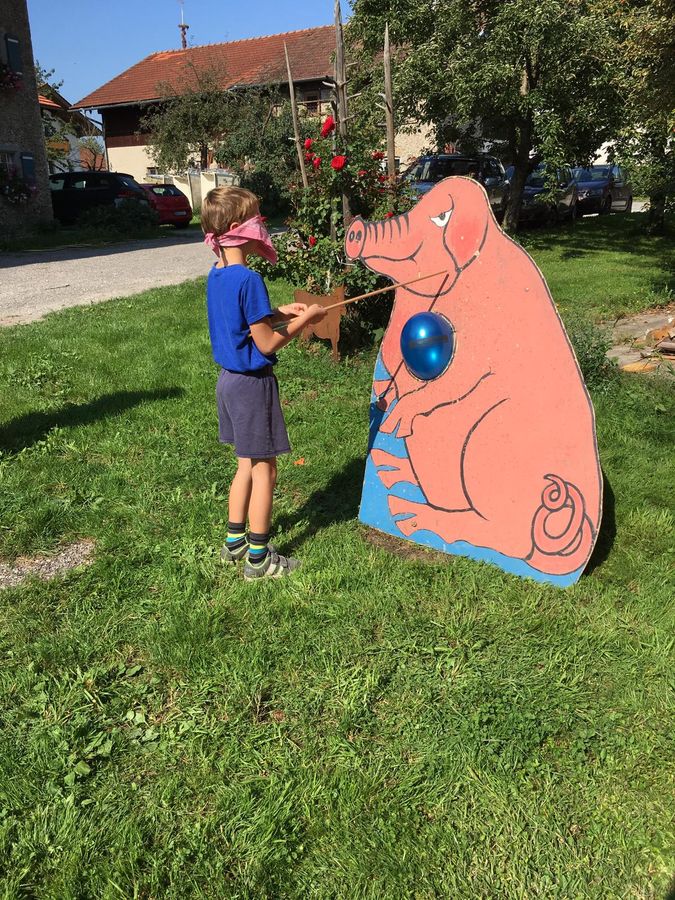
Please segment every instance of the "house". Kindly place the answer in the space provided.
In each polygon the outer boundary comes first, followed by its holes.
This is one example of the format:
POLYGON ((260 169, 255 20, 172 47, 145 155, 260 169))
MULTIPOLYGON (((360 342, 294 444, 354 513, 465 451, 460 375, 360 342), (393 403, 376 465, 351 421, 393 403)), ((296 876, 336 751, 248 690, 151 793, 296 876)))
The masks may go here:
POLYGON ((48 85, 40 85, 38 98, 45 136, 49 170, 51 174, 59 172, 87 170, 99 171, 107 168, 101 137, 102 133, 100 127, 92 120, 79 111, 71 109, 69 104, 56 89, 48 85))
MULTIPOLYGON (((335 27, 331 25, 237 41, 158 52, 149 56, 74 104, 73 110, 97 109, 102 117, 104 138, 111 170, 126 172, 142 182, 156 172, 149 150, 149 135, 142 132, 141 121, 148 108, 173 89, 179 94, 182 85, 194 77, 194 71, 216 72, 224 90, 276 84, 287 90, 288 82, 284 46, 288 48, 296 96, 301 109, 311 116, 330 113, 331 89, 323 82, 333 78, 333 55, 335 51, 335 27)), ((409 134, 399 138, 407 143, 398 154, 404 159, 416 153, 409 134)))
POLYGON ((51 220, 53 216, 48 178, 48 170, 33 59, 32 45, 26 0, 14 0, 0 5, 0 234, 9 234, 35 222, 51 220))

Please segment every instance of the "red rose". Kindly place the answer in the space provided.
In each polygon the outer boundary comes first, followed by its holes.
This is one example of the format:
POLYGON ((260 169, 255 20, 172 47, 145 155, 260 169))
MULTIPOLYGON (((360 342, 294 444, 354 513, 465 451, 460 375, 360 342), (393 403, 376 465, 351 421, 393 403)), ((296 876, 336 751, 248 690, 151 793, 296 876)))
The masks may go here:
POLYGON ((314 168, 318 170, 320 166, 321 162, 321 158, 317 156, 312 161, 314 168))
POLYGON ((331 167, 336 171, 341 171, 345 166, 347 161, 347 157, 343 155, 333 156, 333 158, 331 161, 331 167))
POLYGON ((325 138, 335 129, 336 125, 334 118, 330 114, 324 121, 321 130, 321 137, 325 138))
POLYGON ((314 154, 310 152, 305 152, 304 157, 305 161, 308 162, 312 161, 314 154))
POLYGON ((378 180, 381 184, 382 183, 386 181, 386 177, 384 174, 380 174, 379 176, 378 174, 378 180))
POLYGON ((304 142, 304 146, 305 150, 309 151, 311 148, 313 144, 313 140, 311 138, 307 138, 304 142))
POLYGON ((308 242, 310 246, 310 247, 314 247, 317 243, 317 238, 313 235, 308 238, 308 242))
POLYGON ((358 176, 361 177, 367 176, 368 175, 368 171, 364 169, 360 169, 358 172, 358 176))
POLYGON ((375 160, 382 160, 385 158, 385 154, 383 151, 377 150, 372 152, 372 158, 375 160))
POLYGON ((394 216, 394 213, 390 211, 389 211, 385 213, 384 218, 390 218, 394 216))

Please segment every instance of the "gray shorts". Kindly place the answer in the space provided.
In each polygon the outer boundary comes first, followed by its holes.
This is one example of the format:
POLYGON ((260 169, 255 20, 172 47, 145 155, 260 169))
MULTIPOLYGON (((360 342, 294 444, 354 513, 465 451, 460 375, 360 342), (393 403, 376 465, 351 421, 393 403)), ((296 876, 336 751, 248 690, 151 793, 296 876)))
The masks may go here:
POLYGON ((259 371, 247 373, 237 373, 222 369, 216 386, 219 422, 219 438, 222 443, 233 444, 236 457, 259 459, 272 458, 291 451, 279 398, 277 379, 271 365, 259 371))

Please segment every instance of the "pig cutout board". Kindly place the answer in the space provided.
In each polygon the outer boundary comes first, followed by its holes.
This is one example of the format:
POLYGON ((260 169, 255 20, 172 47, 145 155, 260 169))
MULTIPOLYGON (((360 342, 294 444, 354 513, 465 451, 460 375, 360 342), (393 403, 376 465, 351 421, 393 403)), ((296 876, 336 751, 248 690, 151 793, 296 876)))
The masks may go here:
POLYGON ((375 224, 354 219, 346 237, 347 255, 399 283, 433 272, 445 273, 398 290, 376 365, 372 395, 369 447, 360 511, 360 520, 375 529, 440 550, 490 562, 516 575, 564 586, 577 582, 593 550, 601 518, 602 485, 592 404, 572 349, 541 272, 526 252, 503 233, 495 221, 483 186, 469 178, 452 177, 439 182, 410 212, 375 224), (429 318, 441 326, 435 336, 421 327, 429 318), (437 360, 421 371, 415 356, 437 360))

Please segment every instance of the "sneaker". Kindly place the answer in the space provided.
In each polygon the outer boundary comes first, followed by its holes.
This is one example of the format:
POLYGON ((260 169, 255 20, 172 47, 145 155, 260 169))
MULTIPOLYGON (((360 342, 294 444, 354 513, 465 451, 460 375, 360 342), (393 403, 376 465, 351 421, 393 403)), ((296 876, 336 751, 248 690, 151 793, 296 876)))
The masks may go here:
MULTIPOLYGON (((230 550, 226 543, 221 550, 220 557, 222 562, 228 564, 233 564, 246 558, 249 548, 249 543, 248 540, 245 544, 235 550, 230 550)), ((268 544, 270 552, 275 552, 275 548, 272 544, 268 544)))
POLYGON ((244 569, 244 580, 251 581, 260 578, 279 578, 290 574, 300 566, 300 561, 294 558, 281 556, 274 550, 270 546, 270 551, 263 565, 259 567, 253 567, 247 559, 244 569))

